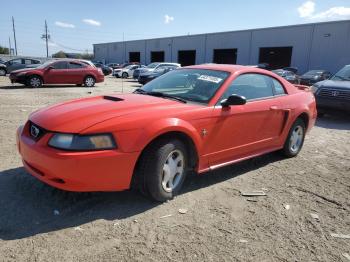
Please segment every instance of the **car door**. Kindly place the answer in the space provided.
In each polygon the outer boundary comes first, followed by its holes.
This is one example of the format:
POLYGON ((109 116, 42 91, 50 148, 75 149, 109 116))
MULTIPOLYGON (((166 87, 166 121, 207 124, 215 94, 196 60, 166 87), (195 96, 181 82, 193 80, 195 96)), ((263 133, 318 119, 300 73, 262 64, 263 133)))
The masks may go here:
MULTIPOLYGON (((12 71, 20 69, 24 67, 23 63, 22 65, 22 60, 24 59, 14 59, 12 60, 11 60, 7 62, 6 63, 8 73, 12 72, 12 71)), ((24 64, 24 61, 23 62, 24 64)))
POLYGON ((247 103, 243 105, 227 107, 223 108, 219 103, 213 108, 213 126, 210 132, 211 138, 208 139, 209 143, 209 161, 211 166, 218 165, 270 150, 278 145, 278 140, 283 128, 285 116, 284 111, 280 110, 279 98, 275 94, 272 78, 266 75, 249 73, 238 76, 231 84, 219 101, 226 98, 232 94, 243 96, 247 99, 247 103))
POLYGON ((84 64, 77 62, 73 61, 69 61, 71 62, 68 62, 68 68, 65 74, 64 80, 66 84, 81 84, 85 75, 85 71, 86 67, 84 64))
POLYGON ((44 83, 49 84, 63 84, 67 83, 66 79, 65 78, 67 73, 68 67, 68 63, 65 61, 59 61, 52 64, 48 67, 46 69, 43 75, 44 79, 44 83))
POLYGON ((133 66, 128 70, 128 74, 129 76, 133 76, 134 71, 138 68, 140 67, 137 65, 135 65, 133 66))

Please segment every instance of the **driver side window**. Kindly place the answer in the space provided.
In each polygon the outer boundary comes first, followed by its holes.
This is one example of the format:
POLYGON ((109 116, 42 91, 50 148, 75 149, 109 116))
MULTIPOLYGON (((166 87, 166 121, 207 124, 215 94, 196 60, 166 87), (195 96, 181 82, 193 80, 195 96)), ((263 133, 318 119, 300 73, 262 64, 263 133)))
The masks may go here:
POLYGON ((273 91, 271 78, 267 76, 260 74, 253 74, 243 74, 237 77, 231 84, 220 99, 219 102, 233 94, 245 97, 248 101, 258 99, 264 98, 273 97, 273 91))
POLYGON ((67 67, 67 62, 62 62, 64 61, 55 63, 52 65, 53 69, 67 69, 68 65, 67 67))

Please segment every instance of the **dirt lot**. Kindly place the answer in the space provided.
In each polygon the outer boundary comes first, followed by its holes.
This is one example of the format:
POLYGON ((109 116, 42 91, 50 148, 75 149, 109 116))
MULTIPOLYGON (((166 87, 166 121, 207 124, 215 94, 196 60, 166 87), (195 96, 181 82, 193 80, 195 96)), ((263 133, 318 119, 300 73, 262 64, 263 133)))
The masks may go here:
POLYGON ((153 203, 134 192, 108 193, 66 193, 49 187, 28 175, 23 169, 15 144, 15 129, 25 122, 30 112, 47 105, 73 98, 116 92, 127 92, 138 86, 135 82, 107 78, 105 82, 92 89, 80 88, 73 86, 30 89, 19 86, 11 86, 6 77, 0 77, 0 246, 0 261, 212 261, 350 261, 345 256, 350 253, 350 239, 333 238, 332 233, 350 235, 350 117, 338 115, 319 119, 315 127, 307 137, 304 148, 299 156, 293 159, 284 159, 274 153, 215 171, 199 177, 188 177, 181 195, 169 202, 162 204, 153 203), (266 190, 267 196, 248 199, 240 195, 240 190, 262 190, 266 190), (186 214, 179 214, 180 207, 188 210, 186 214), (319 215, 319 220, 312 217, 311 213, 319 215))

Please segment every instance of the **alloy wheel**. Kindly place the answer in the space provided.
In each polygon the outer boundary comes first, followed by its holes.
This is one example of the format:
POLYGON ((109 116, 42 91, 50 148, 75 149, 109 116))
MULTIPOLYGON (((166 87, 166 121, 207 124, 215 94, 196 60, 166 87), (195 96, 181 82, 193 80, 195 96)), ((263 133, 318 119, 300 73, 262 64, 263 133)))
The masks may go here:
POLYGON ((289 147, 290 145, 290 150, 293 152, 297 152, 300 148, 302 144, 303 140, 304 132, 302 127, 298 125, 299 126, 296 126, 292 132, 292 134, 290 138, 289 147))
POLYGON ((179 184, 184 174, 184 157, 183 153, 179 150, 173 150, 167 157, 163 167, 162 181, 162 185, 163 189, 167 192, 172 192, 179 184))

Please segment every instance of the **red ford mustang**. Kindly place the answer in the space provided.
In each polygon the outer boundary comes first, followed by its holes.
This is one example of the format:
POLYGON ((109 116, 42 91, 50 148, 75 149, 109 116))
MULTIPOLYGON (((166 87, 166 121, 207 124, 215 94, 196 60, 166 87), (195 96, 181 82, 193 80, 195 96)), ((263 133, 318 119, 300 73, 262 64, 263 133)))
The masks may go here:
POLYGON ((202 65, 187 67, 169 72, 130 94, 90 97, 63 103, 39 110, 31 114, 27 123, 17 130, 18 146, 25 168, 34 176, 51 186, 70 191, 118 191, 136 187, 154 199, 160 201, 170 199, 178 193, 189 170, 195 170, 198 174, 273 151, 279 150, 288 157, 296 156, 302 148, 306 132, 314 125, 317 114, 314 95, 302 86, 296 87, 277 75, 268 71, 250 67, 226 65, 202 65))
POLYGON ((34 88, 42 86, 44 84, 72 84, 83 85, 83 84, 87 87, 91 87, 95 85, 95 83, 102 82, 104 81, 104 76, 101 70, 95 67, 91 62, 84 60, 63 59, 62 60, 49 61, 35 68, 29 68, 12 71, 9 77, 12 83, 20 83, 34 88))

